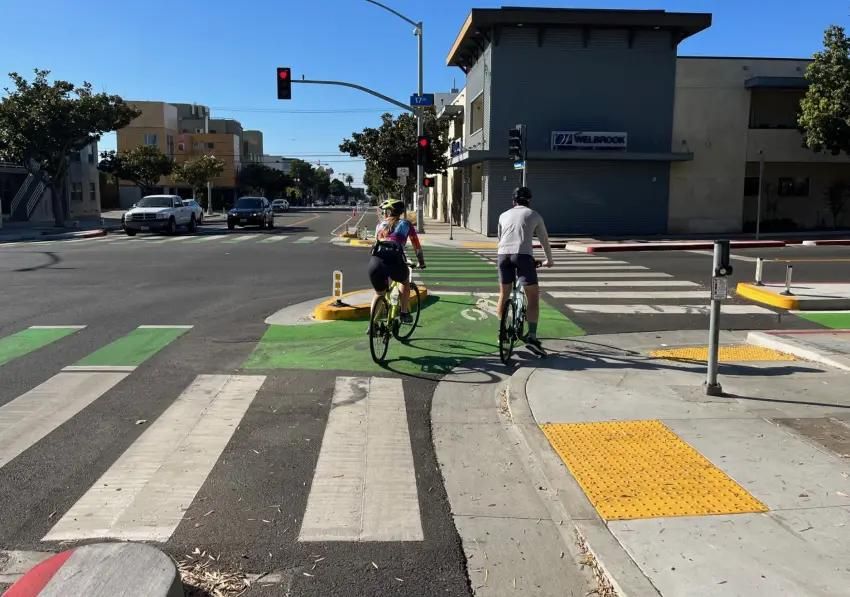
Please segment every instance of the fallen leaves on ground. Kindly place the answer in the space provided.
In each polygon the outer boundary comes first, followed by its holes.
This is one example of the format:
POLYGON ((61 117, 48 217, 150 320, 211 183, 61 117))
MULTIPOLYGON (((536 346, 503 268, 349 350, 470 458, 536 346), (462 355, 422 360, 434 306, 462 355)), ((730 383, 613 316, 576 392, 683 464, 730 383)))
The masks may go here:
POLYGON ((188 555, 178 562, 178 567, 184 587, 185 597, 237 597, 243 594, 251 584, 242 572, 228 572, 213 568, 217 561, 213 556, 196 548, 192 555, 188 555))

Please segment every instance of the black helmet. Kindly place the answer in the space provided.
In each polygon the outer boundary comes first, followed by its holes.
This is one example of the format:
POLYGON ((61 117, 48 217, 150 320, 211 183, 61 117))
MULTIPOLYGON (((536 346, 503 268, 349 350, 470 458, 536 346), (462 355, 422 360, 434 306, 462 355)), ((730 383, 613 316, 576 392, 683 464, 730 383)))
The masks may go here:
POLYGON ((527 203, 532 197, 532 193, 528 187, 523 186, 515 188, 513 195, 513 200, 516 202, 522 202, 527 203))

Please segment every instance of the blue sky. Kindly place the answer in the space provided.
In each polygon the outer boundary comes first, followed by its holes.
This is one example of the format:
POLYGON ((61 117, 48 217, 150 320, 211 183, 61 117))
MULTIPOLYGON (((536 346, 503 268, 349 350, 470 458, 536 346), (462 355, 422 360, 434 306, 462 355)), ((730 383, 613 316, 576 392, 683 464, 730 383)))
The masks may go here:
MULTIPOLYGON (((239 119, 245 127, 264 131, 266 153, 281 153, 329 163, 337 173, 352 173, 359 184, 364 165, 337 152, 339 141, 353 131, 375 124, 386 107, 378 99, 344 88, 294 85, 292 102, 279 102, 275 96, 275 66, 292 66, 295 77, 351 80, 398 98, 407 98, 416 86, 416 40, 409 25, 363 0, 250 0, 239 2, 216 0, 148 0, 131 4, 123 1, 0 0, 0 21, 4 22, 0 74, 15 71, 28 74, 36 67, 51 69, 53 76, 76 82, 90 80, 97 89, 119 94, 126 98, 200 103, 213 107, 213 115, 239 119)), ((823 30, 831 23, 847 25, 850 3, 844 0, 582 0, 576 2, 461 0, 383 0, 412 19, 425 21, 425 91, 448 91, 455 80, 463 86, 463 72, 445 67, 446 54, 471 7, 532 6, 657 9, 714 13, 714 26, 680 45, 680 55, 715 55, 808 57, 820 47, 823 30)), ((110 136, 102 142, 102 149, 115 144, 110 136)))

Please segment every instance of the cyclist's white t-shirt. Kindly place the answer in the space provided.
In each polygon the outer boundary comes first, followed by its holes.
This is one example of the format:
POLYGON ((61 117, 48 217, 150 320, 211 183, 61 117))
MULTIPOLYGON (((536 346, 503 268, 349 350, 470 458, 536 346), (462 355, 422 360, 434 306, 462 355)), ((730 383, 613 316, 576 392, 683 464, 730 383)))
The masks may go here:
POLYGON ((547 232, 543 219, 537 212, 525 206, 518 205, 500 214, 498 225, 498 254, 518 254, 533 255, 533 239, 535 234, 543 246, 546 257, 549 262, 553 260, 547 232))

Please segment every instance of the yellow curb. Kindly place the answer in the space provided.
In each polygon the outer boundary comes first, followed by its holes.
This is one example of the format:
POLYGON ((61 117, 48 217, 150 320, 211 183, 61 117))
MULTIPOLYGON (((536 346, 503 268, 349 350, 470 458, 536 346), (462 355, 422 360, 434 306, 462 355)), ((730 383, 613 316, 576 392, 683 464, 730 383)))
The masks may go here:
POLYGON ((355 238, 349 239, 349 245, 357 247, 370 247, 374 244, 373 241, 355 238))
POLYGON ((795 297, 783 296, 776 293, 753 284, 745 283, 738 283, 736 290, 736 294, 744 298, 767 305, 783 309, 794 310, 799 307, 799 300, 795 297))
POLYGON ((479 249, 494 249, 498 247, 498 242, 474 241, 467 241, 461 243, 462 248, 479 249))
MULTIPOLYGON (((341 320, 354 320, 369 319, 371 304, 367 303, 357 305, 335 306, 336 298, 329 298, 318 305, 314 308, 313 313, 314 319, 322 321, 341 320)), ((410 299, 416 301, 427 297, 427 288, 418 284, 419 293, 419 297, 411 292, 410 299)), ((368 291, 364 289, 343 294, 341 299, 344 304, 345 297, 362 293, 368 291)))

